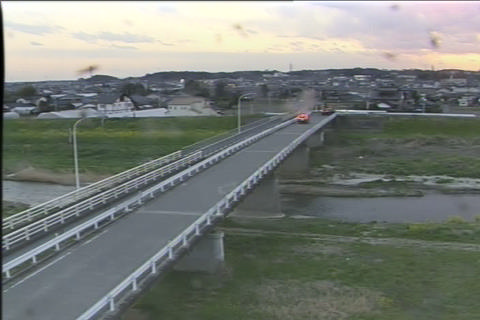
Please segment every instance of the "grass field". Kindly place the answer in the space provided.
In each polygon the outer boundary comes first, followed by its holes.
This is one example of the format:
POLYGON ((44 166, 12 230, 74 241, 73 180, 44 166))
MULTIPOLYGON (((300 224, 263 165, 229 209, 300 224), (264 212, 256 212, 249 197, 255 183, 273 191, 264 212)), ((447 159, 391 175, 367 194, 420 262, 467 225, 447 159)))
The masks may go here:
MULTIPOLYGON (((178 150, 196 142, 223 133, 236 127, 236 117, 197 117, 193 118, 152 118, 130 119, 108 119, 101 126, 101 119, 88 119, 77 125, 77 134, 78 152, 80 172, 88 172, 102 174, 113 174, 127 169, 178 150)), ((4 174, 13 173, 25 168, 31 167, 59 172, 73 172, 73 148, 70 136, 70 130, 77 119, 57 120, 20 119, 4 121, 3 136, 2 170, 4 174)))
POLYGON ((320 148, 312 152, 312 167, 321 167, 325 165, 333 165, 337 172, 347 173, 352 171, 379 174, 402 175, 446 175, 454 177, 463 177, 480 178, 480 120, 476 119, 393 119, 385 122, 383 130, 374 132, 362 130, 351 130, 339 128, 327 135, 325 148, 320 148))
MULTIPOLYGON (((476 319, 480 314, 478 299, 480 295, 480 245, 476 246, 472 252, 459 241, 448 249, 436 247, 437 241, 448 241, 450 236, 438 236, 436 241, 418 240, 406 243, 402 237, 381 241, 393 235, 399 236, 399 228, 408 232, 410 225, 381 225, 383 236, 378 233, 379 226, 374 224, 364 225, 351 224, 347 225, 332 221, 318 219, 306 221, 288 219, 272 220, 256 220, 227 221, 223 226, 225 234, 225 269, 216 275, 172 271, 134 304, 133 310, 137 310, 137 317, 123 317, 130 320, 138 319, 138 310, 144 319, 318 319, 476 319), (366 243, 360 235, 357 240, 349 238, 351 234, 370 234, 368 239, 380 240, 366 243)), ((470 235, 458 240, 480 244, 479 224, 456 223, 450 222, 447 227, 460 235, 464 229, 475 230, 473 239, 470 235)), ((422 239, 431 237, 419 230, 409 235, 410 239, 422 239)), ((432 228, 442 228, 438 225, 432 228)))

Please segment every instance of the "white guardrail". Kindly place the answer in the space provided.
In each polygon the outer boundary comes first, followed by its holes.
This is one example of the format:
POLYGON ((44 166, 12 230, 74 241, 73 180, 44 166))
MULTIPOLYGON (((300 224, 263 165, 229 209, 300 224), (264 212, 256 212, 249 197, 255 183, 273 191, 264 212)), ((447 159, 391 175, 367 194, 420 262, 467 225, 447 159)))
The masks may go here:
POLYGON ((68 218, 77 217, 84 213, 89 212, 97 207, 105 205, 109 201, 117 199, 119 196, 123 196, 163 176, 197 161, 202 158, 202 152, 199 151, 184 158, 150 172, 149 173, 133 179, 102 192, 48 216, 38 220, 7 234, 2 237, 2 249, 9 250, 12 246, 22 242, 28 240, 33 236, 39 233, 48 232, 48 229, 59 224, 63 224, 68 218))
POLYGON ((267 174, 271 171, 301 143, 313 133, 336 117, 336 114, 333 114, 305 132, 257 170, 232 191, 200 217, 152 257, 145 262, 124 280, 102 298, 95 304, 75 320, 89 320, 94 318, 103 309, 107 309, 111 312, 115 312, 115 304, 121 302, 121 298, 130 292, 137 290, 140 282, 156 272, 164 263, 172 261, 175 257, 176 252, 188 246, 191 241, 196 237, 201 235, 203 228, 210 226, 215 220, 224 216, 232 206, 267 174))
MULTIPOLYGON (((2 220, 2 230, 4 234, 10 232, 15 228, 29 222, 42 216, 48 215, 65 207, 100 192, 133 178, 157 168, 165 164, 170 163, 183 157, 199 149, 208 147, 208 145, 222 142, 234 137, 237 133, 238 129, 236 128, 230 131, 195 143, 180 150, 160 158, 151 161, 107 178, 76 190, 8 217, 2 220)), ((275 121, 275 118, 261 119, 252 123, 242 127, 242 132, 245 132, 270 122, 275 121)), ((204 157, 210 154, 203 154, 204 157)))
MULTIPOLYGON (((291 119, 240 142, 204 160, 199 162, 146 190, 139 192, 134 196, 118 204, 92 219, 57 236, 53 239, 41 245, 2 265, 2 271, 6 276, 7 279, 11 278, 13 269, 19 267, 25 263, 30 261, 35 264, 39 255, 53 248, 58 251, 61 243, 72 238, 79 240, 82 232, 92 227, 97 229, 100 223, 114 219, 116 214, 130 211, 129 208, 138 205, 154 197, 156 193, 165 191, 222 159, 235 152, 273 132, 293 123, 295 120, 291 119)), ((57 219, 62 219, 61 216, 57 216, 57 219)), ((43 221, 38 225, 42 227, 43 221)), ((62 218, 66 220, 66 215, 62 218)), ((5 242, 2 246, 6 247, 5 242)), ((102 194, 99 194, 100 200, 102 194)))
POLYGON ((374 115, 397 116, 402 116, 425 117, 447 117, 470 118, 474 118, 479 117, 475 114, 443 113, 420 113, 422 112, 409 113, 403 112, 405 113, 395 112, 389 112, 382 110, 361 110, 337 109, 336 112, 341 115, 374 115))
MULTIPOLYGON (((184 150, 173 153, 165 157, 155 160, 94 184, 92 188, 87 187, 79 189, 84 199, 71 207, 69 207, 51 214, 43 219, 38 218, 33 222, 7 234, 2 237, 2 248, 8 250, 14 245, 26 240, 29 240, 31 236, 41 232, 48 232, 49 228, 60 223, 64 223, 67 219, 84 213, 106 204, 106 202, 114 199, 121 195, 125 196, 128 192, 169 173, 186 165, 190 164, 208 156, 214 152, 212 150, 206 154, 198 151, 176 162, 139 177, 138 175, 153 169, 163 162, 164 163, 175 159, 181 157, 181 153, 186 153, 185 148, 184 150), (132 180, 121 185, 117 184, 127 181, 134 176, 138 177, 132 180), (87 194, 97 194, 90 198, 86 198, 87 194), (104 190, 108 187, 112 188, 99 194, 100 190, 104 190), (134 184, 134 188, 130 187, 134 184)), ((72 193, 75 198, 75 192, 71 193, 48 202, 44 208, 51 207, 53 203, 58 203, 64 201, 68 201, 72 202, 72 193)), ((27 209, 22 216, 24 222, 32 219, 43 212, 36 209, 37 214, 33 214, 27 209)), ((225 141, 235 137, 231 136, 226 138, 222 137, 214 137, 217 143, 225 141)), ((262 125, 271 121, 272 120, 260 121, 262 125)), ((213 139, 208 139, 209 143, 212 144, 213 139)), ((258 122, 253 124, 258 127, 258 122)), ((198 143, 191 146, 198 146, 198 143)), ((39 209, 40 205, 35 208, 39 209)), ((15 222, 19 223, 20 219, 15 222)), ((44 214, 49 211, 44 211, 44 214)))
POLYGON ((120 183, 144 173, 181 158, 182 156, 182 151, 177 151, 175 152, 160 158, 153 160, 141 165, 115 175, 73 191, 49 201, 23 211, 14 215, 8 217, 2 220, 2 229, 3 233, 15 228, 18 224, 23 224, 39 217, 40 216, 50 214, 52 209, 56 210, 97 193, 105 190, 120 183))

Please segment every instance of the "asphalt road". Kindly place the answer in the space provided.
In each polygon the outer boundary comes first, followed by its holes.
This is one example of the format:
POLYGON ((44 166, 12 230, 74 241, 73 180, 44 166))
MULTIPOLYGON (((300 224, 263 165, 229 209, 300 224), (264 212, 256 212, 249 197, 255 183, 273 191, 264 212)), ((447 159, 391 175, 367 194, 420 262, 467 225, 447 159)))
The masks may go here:
POLYGON ((310 124, 293 124, 262 139, 193 177, 153 200, 111 225, 89 240, 64 252, 42 268, 16 283, 3 288, 3 298, 2 319, 7 320, 34 320, 74 319, 79 316, 106 294, 193 222, 206 211, 293 140, 324 117, 315 114, 310 124))

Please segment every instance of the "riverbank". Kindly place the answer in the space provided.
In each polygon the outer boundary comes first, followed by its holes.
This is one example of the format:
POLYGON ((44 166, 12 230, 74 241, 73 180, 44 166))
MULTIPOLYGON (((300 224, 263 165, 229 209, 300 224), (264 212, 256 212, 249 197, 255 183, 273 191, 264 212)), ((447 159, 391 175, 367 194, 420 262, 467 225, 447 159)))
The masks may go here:
POLYGON ((329 165, 322 168, 313 169, 310 174, 311 178, 297 179, 281 179, 279 191, 284 194, 319 196, 338 197, 418 197, 430 193, 455 194, 480 194, 480 179, 476 178, 457 178, 443 175, 441 176, 408 175, 408 176, 372 174, 353 172, 347 174, 329 173, 325 173, 326 170, 336 170, 329 165))
MULTIPOLYGON (((37 168, 30 166, 29 167, 22 169, 18 171, 3 175, 3 180, 11 181, 34 182, 46 183, 69 186, 75 186, 75 177, 74 173, 66 172, 57 172, 52 170, 37 168)), ((112 175, 104 174, 88 172, 82 172, 79 176, 82 184, 88 184, 96 182, 106 178, 112 175)))

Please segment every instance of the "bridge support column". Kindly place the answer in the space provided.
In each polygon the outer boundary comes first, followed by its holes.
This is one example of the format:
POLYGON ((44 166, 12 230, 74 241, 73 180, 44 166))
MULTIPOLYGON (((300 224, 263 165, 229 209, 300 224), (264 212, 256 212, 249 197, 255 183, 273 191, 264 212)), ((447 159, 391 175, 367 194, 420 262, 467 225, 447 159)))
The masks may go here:
POLYGON ((309 172, 310 168, 310 147, 306 143, 302 143, 283 161, 275 171, 277 175, 281 178, 299 178, 307 176, 309 172))
POLYGON ((224 250, 223 239, 224 235, 223 232, 213 232, 206 235, 197 243, 178 261, 174 267, 174 269, 178 271, 201 272, 214 273, 224 265, 224 250))
POLYGON ((232 216, 241 217, 278 217, 283 216, 281 209, 280 194, 277 179, 274 173, 269 173, 252 189, 235 209, 232 214, 232 216))
POLYGON ((318 147, 323 146, 324 142, 324 130, 319 130, 310 136, 306 141, 306 145, 310 148, 314 148, 318 147))

